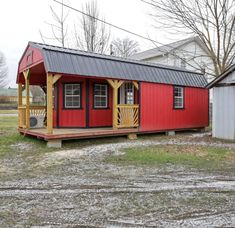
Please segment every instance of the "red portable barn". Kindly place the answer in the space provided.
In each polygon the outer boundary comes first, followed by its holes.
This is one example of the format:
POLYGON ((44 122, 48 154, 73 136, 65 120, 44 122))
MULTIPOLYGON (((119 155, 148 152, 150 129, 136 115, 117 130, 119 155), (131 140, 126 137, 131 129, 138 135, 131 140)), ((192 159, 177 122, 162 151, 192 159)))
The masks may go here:
POLYGON ((184 69, 120 58, 42 44, 30 42, 27 47, 19 63, 17 80, 19 95, 19 131, 27 135, 33 135, 48 140, 77 138, 126 134, 133 133, 141 133, 202 128, 208 126, 209 91, 205 87, 208 83, 202 74, 189 71, 184 69), (29 94, 30 85, 39 85, 46 93, 46 105, 36 106, 32 104, 27 99, 26 105, 22 105, 22 90, 26 88, 26 95, 29 94))

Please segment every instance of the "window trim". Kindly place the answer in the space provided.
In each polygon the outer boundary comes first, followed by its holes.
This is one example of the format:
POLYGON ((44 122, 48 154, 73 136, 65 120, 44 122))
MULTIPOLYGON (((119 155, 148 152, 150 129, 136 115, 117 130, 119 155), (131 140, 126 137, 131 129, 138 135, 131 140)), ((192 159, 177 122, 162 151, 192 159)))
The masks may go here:
POLYGON ((185 108, 185 87, 184 86, 180 86, 176 85, 174 86, 173 87, 173 109, 178 110, 184 110, 185 108), (182 100, 183 104, 182 107, 176 107, 175 104, 175 95, 174 94, 175 88, 182 88, 182 94, 183 92, 182 100))
POLYGON ((82 104, 82 82, 71 82, 67 83, 63 83, 63 109, 70 110, 76 110, 83 109, 82 104), (80 86, 80 107, 66 107, 65 102, 66 97, 65 90, 66 85, 70 85, 72 84, 79 84, 80 86))
POLYGON ((93 109, 97 109, 99 110, 106 109, 110 109, 109 104, 109 84, 105 83, 95 82, 92 84, 93 88, 93 103, 92 101, 93 105, 92 104, 93 108, 93 109), (95 96, 98 96, 96 95, 95 94, 95 85, 105 85, 107 89, 106 91, 107 91, 106 101, 107 101, 106 107, 96 107, 95 104, 95 96))

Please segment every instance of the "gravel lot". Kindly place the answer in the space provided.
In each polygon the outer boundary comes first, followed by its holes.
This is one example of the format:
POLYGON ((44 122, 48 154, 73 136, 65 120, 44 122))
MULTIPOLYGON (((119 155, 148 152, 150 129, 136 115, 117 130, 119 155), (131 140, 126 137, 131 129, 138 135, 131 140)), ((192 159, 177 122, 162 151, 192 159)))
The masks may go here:
POLYGON ((77 227, 81 226, 102 227, 191 227, 235 226, 235 168, 223 170, 208 171, 170 165, 148 166, 118 165, 105 162, 105 158, 110 155, 119 155, 123 153, 122 149, 127 147, 166 144, 192 145, 205 145, 230 148, 235 148, 235 144, 210 141, 205 134, 196 134, 177 138, 173 138, 161 140, 145 140, 129 141, 100 145, 93 145, 79 149, 60 151, 43 154, 38 157, 24 157, 24 152, 30 149, 30 145, 12 145, 23 152, 14 157, 1 159, 0 172, 0 227, 77 227))

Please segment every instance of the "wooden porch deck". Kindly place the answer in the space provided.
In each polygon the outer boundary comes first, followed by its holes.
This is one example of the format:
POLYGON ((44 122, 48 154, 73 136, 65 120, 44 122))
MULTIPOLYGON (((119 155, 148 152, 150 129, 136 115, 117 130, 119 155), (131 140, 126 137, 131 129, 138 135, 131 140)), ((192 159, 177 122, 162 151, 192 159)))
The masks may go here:
POLYGON ((22 134, 35 137, 40 138, 46 141, 53 140, 66 140, 73 139, 92 138, 101 137, 116 136, 135 134, 139 132, 138 128, 115 129, 114 129, 110 127, 106 127, 108 128, 88 128, 90 129, 82 128, 54 128, 53 130, 53 134, 48 134, 46 128, 32 129, 28 129, 30 130, 19 128, 18 131, 22 134))

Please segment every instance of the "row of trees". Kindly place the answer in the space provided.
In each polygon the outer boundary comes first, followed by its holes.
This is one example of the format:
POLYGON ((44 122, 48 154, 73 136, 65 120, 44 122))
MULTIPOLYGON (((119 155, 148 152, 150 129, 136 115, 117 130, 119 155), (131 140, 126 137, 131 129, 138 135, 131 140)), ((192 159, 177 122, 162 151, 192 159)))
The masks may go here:
POLYGON ((41 36, 43 41, 45 42, 45 39, 53 39, 57 41, 63 47, 73 46, 72 47, 87 51, 104 54, 109 54, 122 57, 127 57, 135 53, 139 50, 139 44, 135 41, 128 38, 121 39, 117 38, 111 41, 111 34, 110 29, 105 23, 105 19, 101 15, 96 0, 92 0, 86 3, 82 8, 83 13, 81 17, 77 23, 73 25, 73 30, 72 35, 74 39, 72 44, 68 42, 69 38, 69 29, 71 32, 71 27, 69 28, 67 21, 69 13, 65 8, 62 1, 60 12, 56 12, 51 6, 51 10, 53 21, 52 23, 47 23, 51 28, 51 33, 52 33, 50 37, 46 36, 40 31, 41 36), (102 18, 101 21, 97 20, 97 18, 102 18))

